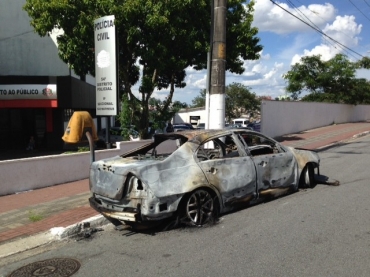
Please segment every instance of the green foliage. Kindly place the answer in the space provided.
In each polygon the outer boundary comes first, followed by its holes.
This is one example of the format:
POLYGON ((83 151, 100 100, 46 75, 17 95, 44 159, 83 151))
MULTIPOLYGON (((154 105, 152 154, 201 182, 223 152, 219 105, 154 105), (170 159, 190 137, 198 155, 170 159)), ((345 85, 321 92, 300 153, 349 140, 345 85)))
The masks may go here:
MULTIPOLYGON (((95 73, 94 31, 93 24, 94 20, 106 15, 115 15, 115 24, 118 31, 119 86, 122 88, 121 95, 127 95, 130 108, 131 122, 135 122, 142 138, 146 138, 149 122, 149 100, 155 90, 169 89, 168 96, 152 117, 159 118, 166 118, 176 88, 182 88, 186 86, 185 80, 185 68, 192 67, 197 70, 205 69, 207 64, 207 53, 210 47, 211 5, 210 0, 169 0, 165 1, 149 0, 119 0, 115 1, 107 0, 79 0, 71 1, 49 0, 27 0, 24 7, 31 19, 31 25, 40 36, 46 36, 55 27, 63 29, 64 33, 58 37, 58 52, 61 59, 68 64, 80 76, 95 73), (132 87, 139 81, 140 72, 142 76, 139 91, 141 96, 137 99, 132 92, 132 87), (141 73, 137 61, 142 67, 141 73)), ((259 30, 252 26, 254 1, 240 0, 228 0, 226 31, 227 70, 240 74, 244 71, 244 59, 254 60, 259 58, 262 47, 259 43, 260 39, 256 36, 259 30)), ((119 120, 126 121, 124 114, 119 120)))
POLYGON ((90 151, 90 147, 88 146, 82 146, 77 148, 77 152, 85 152, 90 151))
MULTIPOLYGON (((225 115, 228 121, 231 121, 231 119, 240 117, 244 114, 254 111, 260 111, 261 100, 254 93, 250 91, 250 88, 239 83, 233 83, 225 87, 225 115)), ((193 104, 192 107, 205 107, 206 89, 200 91, 200 95, 196 96, 192 101, 193 104)))
POLYGON ((201 95, 196 96, 192 101, 192 105, 190 106, 194 108, 201 107, 205 107, 206 90, 207 89, 203 89, 198 93, 201 95))
POLYGON ((255 93, 251 92, 249 87, 243 85, 238 83, 232 83, 226 87, 225 106, 225 115, 228 121, 234 118, 238 118, 247 113, 251 111, 255 111, 260 110, 261 101, 256 97, 255 93))
POLYGON ((127 94, 123 94, 121 102, 122 108, 121 106, 121 111, 117 117, 120 123, 120 126, 125 127, 127 128, 123 129, 121 134, 124 140, 130 140, 130 134, 129 129, 130 131, 131 126, 136 126, 139 124, 140 120, 140 106, 138 102, 136 101, 130 101, 128 98, 127 94))
POLYGON ((293 99, 297 99, 300 94, 304 92, 308 92, 308 94, 302 98, 302 101, 330 102, 335 103, 358 104, 367 103, 370 101, 370 83, 364 79, 355 79, 356 69, 367 64, 367 58, 358 63, 351 63, 346 56, 338 53, 335 57, 327 61, 322 61, 320 55, 307 57, 302 57, 301 62, 296 64, 283 76, 288 82, 286 89, 291 94, 293 99))
POLYGON ((29 216, 28 217, 31 222, 36 222, 41 220, 45 217, 40 213, 38 213, 32 210, 31 210, 27 213, 29 213, 29 216))
POLYGON ((167 110, 163 111, 162 107, 165 105, 166 101, 162 101, 159 99, 154 98, 150 98, 149 103, 150 107, 150 111, 149 115, 150 121, 152 124, 152 129, 155 130, 163 130, 166 126, 168 121, 169 122, 181 108, 186 108, 188 104, 177 101, 176 101, 171 105, 169 106, 167 110))

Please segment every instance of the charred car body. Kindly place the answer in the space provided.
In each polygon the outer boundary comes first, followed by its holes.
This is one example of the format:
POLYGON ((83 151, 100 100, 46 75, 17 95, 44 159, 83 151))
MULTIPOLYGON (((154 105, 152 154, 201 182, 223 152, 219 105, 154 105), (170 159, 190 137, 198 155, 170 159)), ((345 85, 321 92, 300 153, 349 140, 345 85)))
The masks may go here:
POLYGON ((257 132, 243 129, 226 129, 222 130, 196 130, 165 134, 156 134, 152 142, 119 156, 93 162, 90 169, 90 189, 92 193, 89 204, 113 223, 123 222, 130 225, 145 225, 175 216, 182 221, 194 225, 202 225, 211 219, 215 214, 230 211, 239 203, 246 203, 264 196, 278 196, 285 193, 298 190, 300 185, 310 187, 315 185, 314 174, 316 169, 318 175, 320 159, 317 153, 284 146, 272 139, 257 132))

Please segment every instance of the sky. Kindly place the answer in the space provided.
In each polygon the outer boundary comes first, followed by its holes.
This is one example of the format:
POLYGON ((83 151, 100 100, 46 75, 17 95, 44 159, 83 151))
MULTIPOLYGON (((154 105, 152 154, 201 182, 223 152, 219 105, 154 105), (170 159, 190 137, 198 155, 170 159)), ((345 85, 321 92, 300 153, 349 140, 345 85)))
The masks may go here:
MULTIPOLYGON (((351 61, 357 61, 363 56, 370 56, 370 0, 287 0, 275 1, 281 8, 269 0, 256 0, 253 25, 259 29, 258 36, 263 47, 260 60, 244 62, 245 72, 240 75, 226 72, 226 85, 233 83, 240 83, 249 87, 252 92, 259 96, 270 96, 274 99, 277 97, 286 95, 286 82, 281 76, 289 71, 292 65, 299 61, 302 56, 316 55, 320 54, 325 61, 339 53, 346 54, 351 61), (288 12, 319 28, 323 32, 320 33, 305 24, 288 12)), ((199 95, 199 91, 206 88, 206 70, 197 71, 189 67, 186 71, 187 75, 185 81, 187 85, 184 89, 175 89, 174 100, 191 104, 193 99, 199 95)), ((168 89, 154 92, 153 97, 163 100, 168 94, 168 89)), ((370 77, 370 72, 363 70, 358 73, 358 77, 370 77)))

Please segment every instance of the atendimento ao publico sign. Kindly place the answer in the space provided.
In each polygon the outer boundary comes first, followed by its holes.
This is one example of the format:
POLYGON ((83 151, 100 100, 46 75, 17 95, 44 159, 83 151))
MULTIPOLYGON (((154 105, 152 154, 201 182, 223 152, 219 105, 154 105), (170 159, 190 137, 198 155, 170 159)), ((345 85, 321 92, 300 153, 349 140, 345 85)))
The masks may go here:
POLYGON ((96 115, 105 116, 112 116, 117 115, 117 106, 117 74, 116 51, 116 36, 115 19, 114 15, 107 16, 94 20, 95 51, 96 90, 96 115))

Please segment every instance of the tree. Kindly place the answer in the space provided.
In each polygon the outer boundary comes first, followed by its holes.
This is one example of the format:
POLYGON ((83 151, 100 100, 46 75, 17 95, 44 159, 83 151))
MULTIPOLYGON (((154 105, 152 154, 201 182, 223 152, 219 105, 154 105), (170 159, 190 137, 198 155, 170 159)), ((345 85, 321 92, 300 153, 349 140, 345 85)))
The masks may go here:
POLYGON ((259 111, 260 109, 261 100, 256 97, 255 93, 251 92, 249 87, 243 85, 238 83, 232 83, 226 87, 225 108, 225 115, 228 121, 231 121, 231 119, 241 117, 242 115, 250 112, 259 111))
MULTIPOLYGON (((59 56, 79 75, 94 74, 95 69, 94 58, 94 34, 93 21, 99 17, 111 14, 115 15, 115 24, 119 34, 118 39, 119 79, 121 91, 121 96, 126 94, 131 109, 138 109, 133 113, 140 113, 140 119, 132 118, 139 131, 141 137, 146 138, 149 121, 149 100, 155 90, 169 89, 169 93, 164 104, 160 108, 159 113, 165 113, 171 104, 175 88, 184 88, 185 70, 190 66, 197 70, 206 68, 210 39, 210 29, 211 9, 209 0, 170 0, 166 1, 148 0, 79 0, 71 1, 49 0, 27 0, 24 8, 31 18, 31 25, 40 36, 45 36, 56 27, 64 30, 64 34, 58 37, 58 46, 59 56), (139 89, 140 97, 136 98, 132 91, 132 86, 139 82, 142 75, 139 89), (141 67, 141 73, 137 61, 141 67)), ((257 60, 262 49, 257 36, 258 29, 251 26, 253 18, 253 9, 254 1, 238 0, 229 0, 227 14, 227 70, 240 74, 244 71, 243 64, 244 59, 257 60)))
POLYGON ((283 77, 289 82, 286 88, 287 92, 291 93, 293 99, 297 99, 301 93, 305 92, 309 93, 301 99, 304 101, 310 101, 327 102, 353 104, 367 103, 370 99, 370 83, 363 79, 358 79, 355 77, 356 69, 367 64, 365 59, 362 64, 350 62, 346 56, 338 53, 335 57, 327 61, 322 61, 320 55, 302 57, 300 63, 296 63, 283 77))
POLYGON ((192 98, 192 103, 191 107, 194 108, 201 107, 205 107, 206 90, 207 89, 203 89, 198 93, 201 95, 196 96, 193 100, 192 98))
MULTIPOLYGON (((255 93, 251 92, 249 87, 243 85, 238 83, 233 83, 225 87, 225 115, 228 121, 231 121, 232 118, 238 118, 247 113, 251 112, 260 111, 261 99, 255 95, 255 93)), ((192 107, 205 107, 206 90, 200 90, 200 95, 196 96, 192 101, 193 104, 192 107)))

